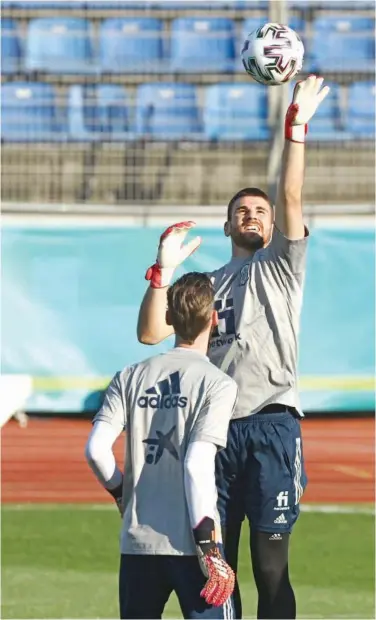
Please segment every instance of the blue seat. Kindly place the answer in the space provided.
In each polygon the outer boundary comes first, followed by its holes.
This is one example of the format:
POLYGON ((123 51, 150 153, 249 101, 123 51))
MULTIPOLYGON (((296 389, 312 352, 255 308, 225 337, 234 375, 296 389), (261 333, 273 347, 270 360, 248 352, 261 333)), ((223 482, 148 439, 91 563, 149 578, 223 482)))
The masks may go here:
POLYGON ((136 1, 124 0, 111 1, 111 0, 105 1, 94 0, 85 3, 88 9, 93 10, 97 9, 104 10, 111 10, 138 9, 145 9, 152 8, 154 3, 146 0, 140 0, 136 1))
POLYGON ((359 82, 350 85, 348 95, 348 105, 347 128, 353 137, 360 138, 375 139, 375 95, 376 87, 374 82, 359 82))
POLYGON ((267 90, 261 86, 245 83, 227 83, 207 87, 203 114, 204 134, 209 140, 266 140, 269 136, 269 129, 267 125, 267 90))
POLYGON ((195 139, 199 137, 201 129, 198 112, 195 87, 190 84, 160 83, 158 84, 143 84, 138 87, 136 107, 136 133, 140 136, 147 136, 152 138, 166 140, 195 139))
POLYGON ((218 8, 224 8, 230 3, 219 0, 206 1, 204 0, 180 0, 175 1, 171 0, 161 0, 157 2, 152 3, 158 8, 166 10, 177 10, 182 11, 195 9, 199 11, 204 10, 208 10, 218 8))
POLYGON ((123 86, 110 84, 112 85, 74 85, 70 87, 68 94, 68 108, 67 115, 69 136, 70 140, 87 141, 115 141, 129 139, 131 136, 130 131, 129 104, 127 91, 123 86))
POLYGON ((159 71, 163 69, 164 63, 163 24, 161 20, 153 18, 110 18, 103 22, 100 29, 99 54, 101 70, 105 72, 120 73, 127 73, 145 71, 159 71))
POLYGON ((81 73, 85 74, 95 72, 95 67, 93 57, 91 37, 91 24, 86 19, 65 17, 58 17, 54 18, 38 18, 30 21, 26 43, 25 64, 28 71, 41 71, 55 73, 81 73))
POLYGON ((289 8, 307 9, 311 8, 336 9, 343 11, 343 9, 346 8, 348 12, 361 9, 374 8, 374 0, 346 0, 346 5, 344 8, 344 4, 338 0, 289 0, 288 3, 289 8))
POLYGON ((268 4, 268 0, 234 0, 226 2, 227 8, 242 9, 263 9, 267 8, 268 4))
POLYGON ((340 87, 336 84, 328 84, 331 89, 328 95, 316 111, 314 116, 309 124, 308 139, 320 141, 335 141, 347 139, 350 137, 345 130, 345 111, 341 96, 341 92, 340 87))
POLYGON ((171 70, 178 72, 189 72, 232 71, 234 65, 235 43, 235 34, 233 21, 227 18, 194 18, 189 17, 172 20, 171 27, 171 70))
POLYGON ((14 82, 1 85, 2 136, 3 141, 21 142, 36 141, 58 141, 66 138, 63 116, 56 104, 55 91, 51 85, 42 83, 22 82, 14 82))
POLYGON ((53 1, 45 0, 26 0, 24 1, 18 1, 12 3, 13 5, 23 9, 35 10, 36 9, 47 9, 45 10, 54 9, 83 9, 86 3, 78 0, 77 1, 73 0, 70 1, 66 0, 57 0, 53 1))
POLYGON ((9 74, 16 73, 20 68, 20 63, 22 56, 21 41, 18 32, 18 26, 17 22, 9 18, 2 18, 1 23, 1 69, 3 74, 9 74))
POLYGON ((339 71, 344 72, 373 71, 375 50, 374 39, 374 20, 367 17, 352 16, 347 14, 346 15, 328 16, 314 20, 312 42, 308 60, 311 71, 339 71))

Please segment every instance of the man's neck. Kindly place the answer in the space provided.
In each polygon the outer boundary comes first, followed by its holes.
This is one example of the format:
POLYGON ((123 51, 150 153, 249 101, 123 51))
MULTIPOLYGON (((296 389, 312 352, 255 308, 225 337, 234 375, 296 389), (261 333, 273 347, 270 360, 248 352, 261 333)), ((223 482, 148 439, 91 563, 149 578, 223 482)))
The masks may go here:
POLYGON ((236 246, 233 243, 232 248, 232 258, 236 258, 243 259, 250 258, 254 255, 255 251, 236 246))
POLYGON ((179 338, 178 336, 176 337, 175 348, 177 347, 192 350, 207 356, 208 344, 208 334, 206 333, 200 335, 193 343, 189 343, 179 338))

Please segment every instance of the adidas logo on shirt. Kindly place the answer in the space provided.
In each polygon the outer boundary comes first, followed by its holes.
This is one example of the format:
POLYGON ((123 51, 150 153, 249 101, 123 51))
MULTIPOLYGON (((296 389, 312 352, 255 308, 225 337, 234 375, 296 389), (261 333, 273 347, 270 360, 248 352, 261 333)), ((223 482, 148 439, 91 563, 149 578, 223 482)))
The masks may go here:
POLYGON ((275 524, 287 524, 287 521, 285 517, 284 513, 281 513, 274 521, 275 524))
POLYGON ((168 378, 158 382, 157 385, 146 390, 146 396, 138 397, 137 404, 140 408, 169 409, 179 407, 183 408, 187 406, 188 399, 181 395, 179 372, 171 373, 168 378))

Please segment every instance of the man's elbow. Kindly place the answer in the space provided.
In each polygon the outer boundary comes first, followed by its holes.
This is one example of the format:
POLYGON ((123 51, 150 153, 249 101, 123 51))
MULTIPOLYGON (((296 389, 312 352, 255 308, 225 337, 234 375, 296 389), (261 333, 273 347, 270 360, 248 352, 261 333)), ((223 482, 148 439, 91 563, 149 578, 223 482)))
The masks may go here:
POLYGON ((161 341, 155 337, 150 333, 144 330, 138 329, 137 330, 137 337, 138 341, 142 344, 149 345, 155 345, 157 344, 161 341))

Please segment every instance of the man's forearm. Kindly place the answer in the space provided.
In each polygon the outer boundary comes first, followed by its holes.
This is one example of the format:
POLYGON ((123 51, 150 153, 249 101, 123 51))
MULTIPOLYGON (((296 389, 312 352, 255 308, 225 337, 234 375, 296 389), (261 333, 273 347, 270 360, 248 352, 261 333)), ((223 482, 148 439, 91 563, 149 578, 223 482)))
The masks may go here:
POLYGON ((111 492, 122 485, 123 475, 117 466, 113 452, 112 447, 118 435, 114 429, 107 422, 97 421, 90 434, 86 445, 85 452, 86 459, 90 467, 98 480, 107 491, 111 492))
POLYGON ((216 445, 203 441, 197 441, 189 445, 186 456, 184 466, 184 482, 188 508, 191 525, 193 530, 206 518, 214 519, 217 495, 216 491, 215 474, 215 458, 217 450, 216 445))
POLYGON ((144 344, 152 345, 157 344, 173 333, 173 327, 166 325, 167 292, 169 287, 155 288, 149 286, 145 294, 139 310, 137 329, 137 336, 139 341, 144 344))
POLYGON ((292 240, 304 237, 304 227, 302 213, 302 195, 304 180, 305 152, 305 144, 286 140, 283 150, 281 172, 278 188, 275 220, 277 228, 287 237, 292 240))

